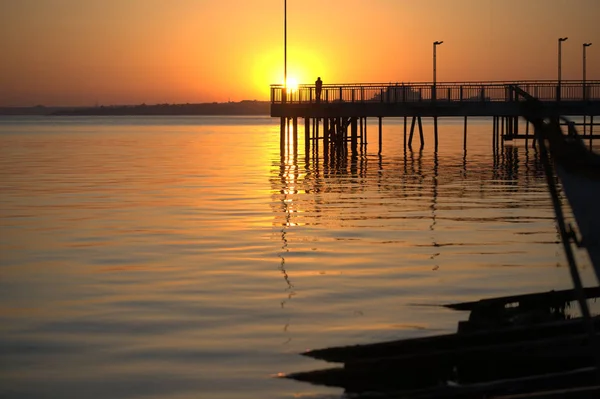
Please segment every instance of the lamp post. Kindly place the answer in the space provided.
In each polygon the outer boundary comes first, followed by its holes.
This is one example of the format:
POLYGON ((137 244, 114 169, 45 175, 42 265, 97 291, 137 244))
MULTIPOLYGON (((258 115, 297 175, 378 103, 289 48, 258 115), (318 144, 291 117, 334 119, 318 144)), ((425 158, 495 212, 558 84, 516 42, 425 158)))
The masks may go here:
POLYGON ((436 67, 436 58, 437 60, 436 50, 437 46, 442 44, 444 42, 442 41, 436 41, 434 42, 433 43, 433 86, 432 99, 436 101, 436 72, 437 74, 436 67))
POLYGON ((557 96, 557 101, 560 101, 561 97, 561 75, 562 71, 561 67, 562 59, 562 42, 566 41, 569 37, 558 38, 558 77, 557 96))
POLYGON ((284 85, 282 94, 283 96, 282 101, 285 103, 287 99, 287 0, 284 0, 284 85))
POLYGON ((592 43, 583 43, 583 72, 582 76, 583 94, 583 98, 584 102, 587 98, 586 87, 586 48, 592 45, 592 43))

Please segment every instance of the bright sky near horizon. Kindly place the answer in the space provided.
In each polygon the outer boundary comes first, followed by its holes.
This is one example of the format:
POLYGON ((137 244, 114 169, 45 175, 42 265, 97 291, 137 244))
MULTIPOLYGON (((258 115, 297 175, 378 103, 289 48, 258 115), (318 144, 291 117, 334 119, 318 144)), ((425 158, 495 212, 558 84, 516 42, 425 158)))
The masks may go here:
MULTIPOLYGON (((0 106, 125 104, 182 103, 252 99, 268 100, 270 83, 281 83, 283 79, 283 0, 0 0, 0 106)), ((437 80, 444 81, 557 79, 557 38, 563 36, 570 37, 562 46, 562 79, 582 79, 582 42, 594 42, 587 50, 587 79, 600 79, 600 0, 287 0, 288 30, 288 77, 303 83, 313 83, 318 75, 327 83, 374 82, 419 82, 432 80, 432 41, 445 41, 437 50, 437 80)))

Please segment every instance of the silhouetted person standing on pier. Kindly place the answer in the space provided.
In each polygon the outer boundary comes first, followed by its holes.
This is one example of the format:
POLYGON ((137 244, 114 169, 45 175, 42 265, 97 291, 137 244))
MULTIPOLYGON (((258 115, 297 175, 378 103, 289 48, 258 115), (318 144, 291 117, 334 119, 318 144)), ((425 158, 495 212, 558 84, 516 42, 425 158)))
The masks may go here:
POLYGON ((315 83, 316 95, 316 102, 319 103, 321 98, 322 86, 323 83, 320 77, 319 76, 315 83))

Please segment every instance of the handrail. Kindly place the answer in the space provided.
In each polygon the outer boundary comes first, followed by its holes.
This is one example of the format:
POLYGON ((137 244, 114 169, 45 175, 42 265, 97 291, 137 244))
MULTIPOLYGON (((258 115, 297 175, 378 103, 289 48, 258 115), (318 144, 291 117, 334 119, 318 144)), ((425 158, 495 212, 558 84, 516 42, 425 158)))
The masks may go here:
POLYGON ((303 84, 286 90, 283 85, 271 84, 271 103, 301 103, 364 102, 401 103, 429 102, 433 101, 437 103, 450 102, 493 102, 524 101, 521 97, 511 94, 510 86, 516 86, 521 87, 542 101, 567 101, 600 100, 600 81, 565 80, 560 82, 553 80, 539 80, 533 81, 524 80, 516 81, 461 82, 419 83, 365 83, 323 84, 319 97, 315 85, 303 84))
MULTIPOLYGON (((520 85, 525 84, 549 83, 558 84, 558 81, 553 79, 547 79, 545 80, 519 80, 507 81, 503 80, 493 81, 454 81, 438 82, 435 84, 440 85, 512 85, 516 84, 520 85)), ((418 81, 414 82, 410 81, 396 81, 392 82, 377 82, 355 83, 343 83, 327 84, 323 83, 322 87, 356 86, 356 87, 379 86, 394 86, 429 85, 433 85, 433 82, 423 81, 418 81)), ((561 80, 562 84, 576 83, 583 84, 584 80, 565 80, 561 80)), ((315 87, 315 84, 310 84, 298 84, 297 87, 315 87)), ((586 80, 586 84, 599 83, 600 81, 596 80, 586 80)), ((284 84, 270 84, 270 87, 278 87, 283 88, 284 84)))

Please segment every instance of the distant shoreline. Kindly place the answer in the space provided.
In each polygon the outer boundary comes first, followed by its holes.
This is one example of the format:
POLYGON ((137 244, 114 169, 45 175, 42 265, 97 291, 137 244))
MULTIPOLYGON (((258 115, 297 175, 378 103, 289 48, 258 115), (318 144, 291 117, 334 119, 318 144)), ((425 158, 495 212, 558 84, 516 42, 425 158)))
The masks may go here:
POLYGON ((216 116, 270 116, 270 101, 255 101, 245 100, 238 102, 185 104, 121 105, 90 107, 48 107, 44 106, 26 107, 0 107, 0 116, 122 116, 169 116, 186 115, 191 116, 195 115, 216 116))

